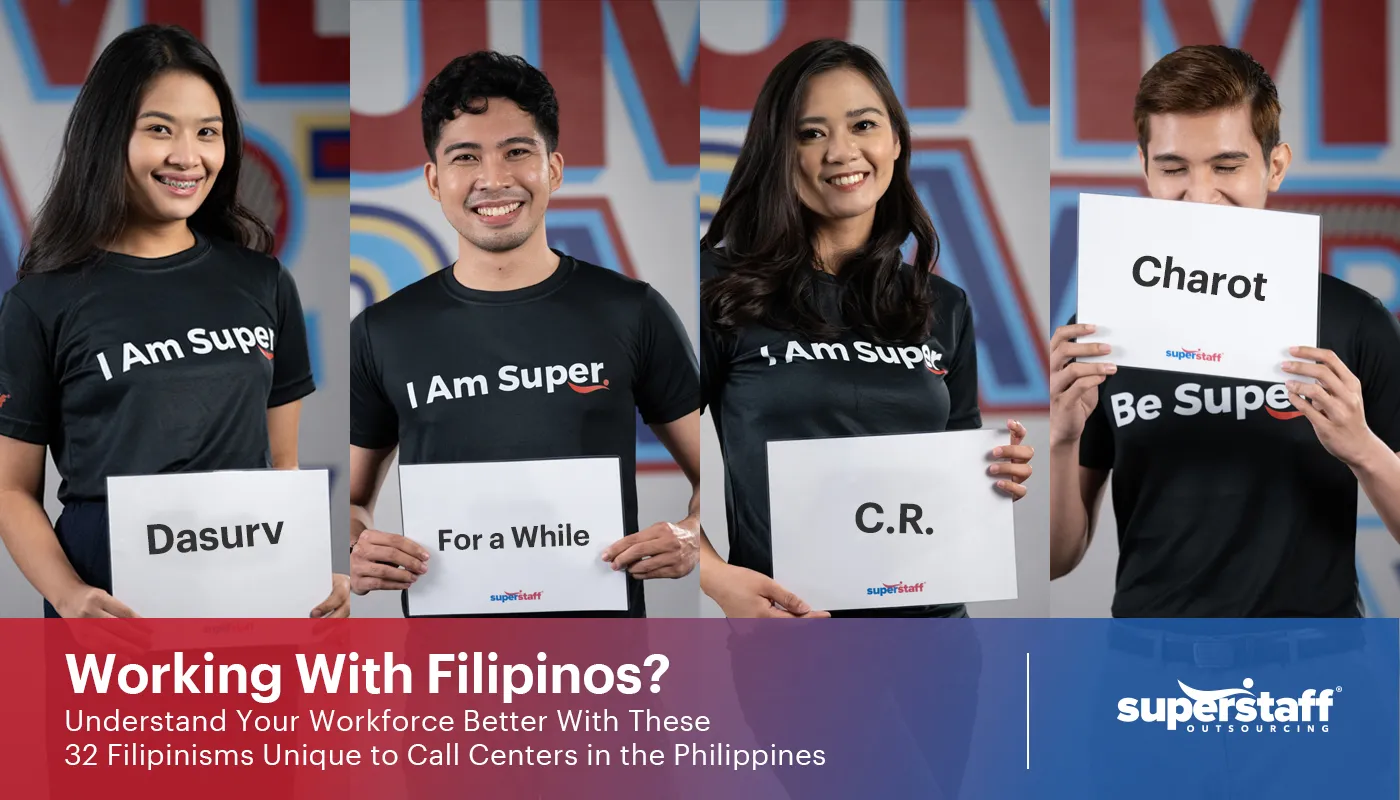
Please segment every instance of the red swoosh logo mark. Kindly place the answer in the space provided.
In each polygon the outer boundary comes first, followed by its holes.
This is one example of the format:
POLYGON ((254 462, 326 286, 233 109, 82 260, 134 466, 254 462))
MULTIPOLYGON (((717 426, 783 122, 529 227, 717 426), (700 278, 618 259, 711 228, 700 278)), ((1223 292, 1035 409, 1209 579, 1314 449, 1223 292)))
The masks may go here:
POLYGON ((947 371, 946 369, 942 370, 937 370, 930 367, 927 369, 932 373, 936 375, 945 375, 947 371))
POLYGON ((0 407, 2 407, 9 398, 11 396, 8 394, 0 394, 0 407))
POLYGON ((600 385, 588 385, 590 386, 577 385, 571 382, 567 384, 575 393, 586 394, 610 388, 608 379, 604 379, 600 385))
POLYGON ((1276 410, 1271 407, 1266 407, 1267 412, 1273 417, 1277 419, 1284 420, 1293 419, 1304 415, 1302 411, 1293 411, 1285 412, 1276 410))
POLYGON ((266 359, 271 360, 274 358, 274 354, 259 346, 259 350, 266 359))

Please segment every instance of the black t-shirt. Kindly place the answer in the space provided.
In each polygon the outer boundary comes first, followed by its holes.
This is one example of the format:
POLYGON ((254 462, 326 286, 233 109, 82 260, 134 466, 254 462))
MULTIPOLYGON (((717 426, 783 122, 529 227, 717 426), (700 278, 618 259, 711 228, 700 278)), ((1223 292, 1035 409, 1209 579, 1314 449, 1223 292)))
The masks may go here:
MULTIPOLYGON (((1080 464, 1112 472, 1112 494, 1120 548, 1113 613, 1117 617, 1271 617, 1356 616, 1361 613, 1355 564, 1358 482, 1349 468, 1322 447, 1309 421, 1289 403, 1284 385, 1152 370, 1122 368, 1099 386, 1099 404, 1087 421, 1080 447, 1080 464)), ((1333 350, 1361 382, 1367 425, 1393 450, 1400 450, 1400 322, 1369 294, 1325 273, 1320 277, 1318 347, 1333 350)))
MULTIPOLYGON (((899 352, 900 346, 880 345, 849 331, 834 342, 811 342, 798 335, 751 323, 733 335, 717 330, 702 303, 702 398, 712 413, 724 456, 726 509, 729 532, 729 563, 773 575, 766 449, 768 441, 846 436, 934 432, 980 428, 976 352, 971 310, 963 290, 935 275, 931 287, 935 302, 933 330, 923 346, 923 359, 911 365, 899 352)), ((839 303, 843 287, 840 277, 817 272, 817 305, 827 322, 844 327, 839 303)), ((886 609, 834 611, 834 616, 962 616, 965 608, 959 604, 886 609)), ((701 278, 708 281, 726 269, 722 252, 704 250, 701 254, 701 278)))
MULTIPOLYGON (((563 255, 557 269, 541 283, 518 290, 495 292, 472 290, 458 283, 450 267, 427 277, 364 310, 351 325, 351 444, 373 449, 398 445, 401 464, 455 463, 573 457, 616 456, 620 461, 624 522, 628 534, 637 532, 636 455, 637 414, 645 424, 669 424, 700 407, 695 355, 675 312, 650 285, 563 255), (607 389, 581 393, 540 384, 549 366, 585 365, 588 386, 605 384, 607 389), (453 396, 438 393, 428 402, 435 383, 453 396)), ((542 616, 646 616, 642 584, 628 575, 628 613, 586 612, 542 616)))
POLYGON ((294 280, 274 258, 228 243, 197 236, 194 247, 164 258, 146 259, 107 253, 96 264, 31 275, 20 280, 0 301, 0 435, 50 447, 63 482, 57 495, 62 502, 106 500, 106 477, 269 467, 267 409, 303 398, 314 390, 302 311, 294 280))

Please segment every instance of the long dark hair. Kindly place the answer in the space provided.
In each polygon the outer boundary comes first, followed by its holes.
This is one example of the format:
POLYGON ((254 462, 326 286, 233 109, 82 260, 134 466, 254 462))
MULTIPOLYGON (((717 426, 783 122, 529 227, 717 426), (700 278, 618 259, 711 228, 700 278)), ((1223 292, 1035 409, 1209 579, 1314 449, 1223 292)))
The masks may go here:
POLYGON ((933 322, 930 277, 938 252, 938 237, 910 179, 911 141, 908 121, 888 77, 876 57, 865 48, 843 41, 827 39, 806 43, 783 59, 770 73, 758 97, 740 153, 719 206, 701 243, 702 249, 723 246, 728 270, 702 285, 702 300, 714 325, 726 332, 750 321, 820 339, 833 339, 845 331, 822 318, 815 302, 816 258, 812 237, 819 219, 801 203, 792 181, 797 164, 798 121, 806 85, 814 75, 838 68, 852 68, 867 77, 881 96, 901 146, 890 185, 877 204, 871 236, 863 246, 846 256, 840 266, 843 320, 851 328, 882 342, 913 343, 925 340, 933 322), (912 271, 902 268, 901 247, 912 233, 917 245, 912 271))
POLYGON ((181 27, 148 25, 123 32, 106 47, 88 75, 69 116, 53 183, 38 213, 29 245, 22 258, 18 276, 50 271, 100 258, 104 248, 120 237, 132 208, 126 181, 128 144, 144 90, 155 77, 176 70, 196 75, 209 84, 219 100, 223 121, 224 163, 207 197, 187 222, 190 228, 208 236, 270 253, 274 239, 268 227, 236 199, 243 146, 243 136, 231 90, 219 66, 205 45, 181 27))

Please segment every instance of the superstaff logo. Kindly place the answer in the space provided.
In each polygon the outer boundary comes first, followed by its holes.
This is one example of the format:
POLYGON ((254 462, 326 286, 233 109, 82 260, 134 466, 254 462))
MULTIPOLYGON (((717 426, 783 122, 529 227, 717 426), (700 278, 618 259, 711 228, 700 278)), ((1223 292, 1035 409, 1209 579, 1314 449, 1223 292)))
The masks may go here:
POLYGON ((1209 362, 1220 362, 1224 354, 1218 352, 1214 353, 1207 353, 1202 349, 1192 350, 1183 348, 1179 350, 1166 350, 1167 357, 1179 360, 1189 360, 1209 362))
POLYGON ((542 599, 542 590, 533 592, 518 591, 509 593, 494 594, 490 596, 490 602, 498 602, 505 603, 519 601, 530 601, 542 599))
POLYGON ((1309 689, 1297 697, 1275 697, 1267 691, 1253 692, 1254 680, 1245 677, 1240 688, 1201 690, 1193 688, 1178 680, 1177 684, 1184 696, 1169 698, 1122 698, 1118 704, 1118 720, 1127 723, 1164 723, 1167 730, 1270 733, 1329 733, 1329 716, 1335 693, 1341 688, 1309 689))
POLYGON ((870 587, 866 589, 866 595, 881 597, 892 594, 923 593, 926 583, 922 582, 915 584, 906 584, 902 582, 894 584, 885 584, 875 587, 870 587))

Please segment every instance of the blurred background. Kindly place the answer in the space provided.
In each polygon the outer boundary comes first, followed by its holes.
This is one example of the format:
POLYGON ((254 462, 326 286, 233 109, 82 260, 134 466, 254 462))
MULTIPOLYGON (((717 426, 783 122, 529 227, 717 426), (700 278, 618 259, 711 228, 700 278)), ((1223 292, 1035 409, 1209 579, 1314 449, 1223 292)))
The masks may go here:
MULTIPOLYGON (((0 293, 11 287, 29 220, 47 191, 70 107, 91 65, 108 42, 126 29, 149 22, 181 24, 205 42, 220 63, 239 102, 247 141, 240 193, 244 201, 273 228, 277 239, 276 254, 295 278, 304 308, 317 391, 303 402, 300 431, 300 466, 330 471, 335 568, 348 570, 348 497, 343 480, 348 461, 347 310, 344 301, 349 166, 348 61, 349 8, 347 0, 91 0, 80 2, 0 2, 0 172, 0 293)), ((41 599, 8 557, 0 558, 0 617, 41 616, 41 599)), ((59 480, 50 458, 45 507, 54 519, 61 509, 55 498, 59 480)))
MULTIPOLYGON (((1049 425, 1044 326, 1049 323, 1047 194, 1050 82, 1046 71, 1051 31, 1043 7, 1035 2, 808 0, 706 0, 701 5, 699 61, 700 89, 700 231, 718 205, 743 137, 751 107, 768 72, 787 54, 810 39, 839 38, 865 46, 881 59, 913 124, 915 185, 942 241, 937 272, 968 292, 975 316, 983 427, 1004 427, 1006 418, 1019 419, 1030 431, 1028 442, 1043 452, 1049 425)), ((1018 599, 968 605, 972 617, 1036 617, 1047 615, 1048 551, 1048 481, 1041 475, 1031 478, 1029 496, 1015 505, 1018 599)), ((708 413, 703 424, 703 521, 710 540, 725 556, 728 538, 723 497, 724 473, 717 439, 708 413)), ((704 615, 722 616, 717 605, 703 597, 704 615)))
MULTIPOLYGON (((485 48, 520 55, 547 73, 561 107, 559 151, 565 159, 563 186, 550 201, 546 224, 551 248, 651 283, 676 310, 695 344, 698 312, 698 257, 694 219, 697 167, 695 69, 699 6, 695 0, 608 2, 600 0, 511 0, 432 3, 356 0, 350 5, 352 109, 350 241, 350 314, 450 264, 456 257, 458 236, 426 189, 419 100, 424 84, 454 57, 485 48)), ((639 523, 684 518, 692 489, 663 448, 639 420, 637 427, 639 523)), ((695 617, 699 612, 698 570, 684 579, 645 582, 649 617, 695 617)), ((400 532, 397 472, 391 469, 378 505, 375 524, 384 531, 400 532)), ((353 599, 355 616, 401 616, 398 593, 379 592, 353 599)))
MULTIPOLYGON (((1052 0, 1054 26, 1051 62, 1053 97, 1050 245, 1050 292, 1053 312, 1048 331, 1067 322, 1074 310, 1079 192, 1144 194, 1131 110, 1139 78, 1158 58, 1182 45, 1220 43, 1248 50, 1270 74, 1280 91, 1282 138, 1292 146, 1293 161, 1279 194, 1270 199, 1270 208, 1322 215, 1322 269, 1374 294, 1393 311, 1400 313, 1400 76, 1400 0, 1269 0, 1180 1, 1052 0)), ((1075 571, 1050 585, 1050 610, 1055 617, 1109 617, 1117 558, 1116 532, 1110 503, 1105 502, 1092 547, 1075 571)), ((1371 616, 1400 616, 1400 550, 1362 494, 1357 543, 1361 595, 1371 616)))

